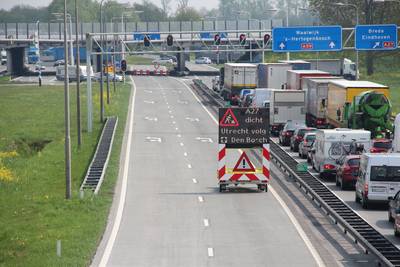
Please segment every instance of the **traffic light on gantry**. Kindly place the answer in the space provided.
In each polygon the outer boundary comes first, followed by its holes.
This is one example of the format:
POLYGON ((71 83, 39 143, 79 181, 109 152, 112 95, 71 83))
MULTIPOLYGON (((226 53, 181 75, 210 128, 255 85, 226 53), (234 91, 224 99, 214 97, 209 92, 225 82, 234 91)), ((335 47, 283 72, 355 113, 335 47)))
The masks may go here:
POLYGON ((167 38, 167 46, 173 46, 173 36, 172 35, 168 35, 167 38))
POLYGON ((239 39, 240 45, 242 45, 242 46, 246 44, 246 35, 244 34, 240 34, 239 39))
POLYGON ((151 40, 149 36, 147 35, 145 35, 143 39, 144 43, 145 48, 146 47, 149 47, 150 45, 150 40, 151 40))
POLYGON ((122 72, 126 72, 127 68, 127 64, 126 60, 121 60, 121 70, 122 72))
POLYGON ((220 45, 221 41, 221 38, 219 34, 216 34, 214 37, 214 45, 220 45))
POLYGON ((270 39, 271 35, 270 37, 270 34, 265 34, 264 37, 264 45, 268 43, 270 39))

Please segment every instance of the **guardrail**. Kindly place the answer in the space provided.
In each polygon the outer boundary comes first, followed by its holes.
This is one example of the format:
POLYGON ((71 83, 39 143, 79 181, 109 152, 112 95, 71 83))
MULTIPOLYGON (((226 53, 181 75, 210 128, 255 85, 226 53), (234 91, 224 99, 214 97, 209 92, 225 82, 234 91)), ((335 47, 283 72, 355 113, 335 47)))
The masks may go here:
MULTIPOLYGON (((321 209, 325 210, 326 215, 331 217, 335 224, 340 225, 343 229, 344 234, 349 234, 354 238, 354 242, 359 244, 364 248, 366 253, 370 252, 375 255, 380 262, 387 266, 400 266, 400 250, 392 243, 382 235, 356 213, 319 180, 308 172, 299 172, 297 169, 297 162, 285 151, 272 140, 270 144, 271 156, 274 163, 296 181, 300 188, 316 202, 321 209)), ((204 84, 200 81, 194 80, 194 85, 204 92, 204 96, 211 102, 216 104, 213 108, 215 112, 218 112, 218 107, 224 106, 222 100, 216 98, 204 84)))

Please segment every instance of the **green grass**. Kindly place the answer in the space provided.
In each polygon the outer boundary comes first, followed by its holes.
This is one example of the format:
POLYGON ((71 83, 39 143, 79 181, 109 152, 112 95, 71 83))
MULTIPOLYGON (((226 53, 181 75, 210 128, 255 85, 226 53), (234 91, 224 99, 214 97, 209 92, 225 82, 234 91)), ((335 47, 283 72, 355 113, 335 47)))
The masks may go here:
MULTIPOLYGON (((118 115, 119 121, 112 153, 104 182, 99 195, 94 196, 87 191, 83 200, 78 198, 78 191, 95 148, 101 129, 98 108, 99 97, 97 87, 93 88, 94 125, 92 134, 84 132, 82 149, 78 150, 76 143, 76 127, 75 88, 71 86, 71 122, 72 160, 72 200, 65 200, 64 153, 64 125, 63 86, 44 86, 40 88, 33 86, 0 86, 0 152, 17 151, 18 156, 9 158, 3 154, 0 165, 0 266, 83 266, 88 265, 103 232, 112 198, 114 186, 118 172, 119 158, 130 93, 130 85, 119 84, 116 93, 112 93, 111 105, 106 107, 106 115, 118 115), (56 240, 62 241, 62 257, 56 257, 56 240), (13 181, 3 181, 6 176, 13 181), (4 172, 4 167, 12 173, 4 172)), ((82 115, 86 119, 86 93, 83 87, 82 98, 82 115)), ((82 125, 85 130, 87 120, 83 119, 82 125)))
POLYGON ((152 60, 153 62, 153 59, 145 57, 138 55, 130 55, 126 57, 127 63, 130 65, 153 65, 152 60))
POLYGON ((0 84, 6 84, 10 82, 10 76, 8 75, 3 75, 5 76, 0 76, 0 84))

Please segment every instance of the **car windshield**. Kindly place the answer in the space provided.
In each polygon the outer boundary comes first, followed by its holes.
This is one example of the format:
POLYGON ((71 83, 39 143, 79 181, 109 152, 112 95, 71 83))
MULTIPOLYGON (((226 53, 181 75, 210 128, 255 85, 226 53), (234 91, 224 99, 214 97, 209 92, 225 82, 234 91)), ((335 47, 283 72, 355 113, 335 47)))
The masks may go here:
POLYGON ((373 147, 377 148, 390 149, 392 148, 392 143, 388 141, 386 142, 374 142, 373 147))
POLYGON ((316 139, 316 135, 308 135, 307 134, 306 139, 307 142, 314 141, 316 139))
POLYGON ((372 166, 371 169, 371 178, 370 176, 371 181, 389 181, 387 182, 393 181, 400 182, 400 167, 396 166, 372 166))
POLYGON ((298 134, 296 135, 303 137, 307 131, 308 132, 313 131, 313 129, 299 129, 298 134))
POLYGON ((348 165, 353 166, 359 166, 360 160, 361 159, 356 158, 354 159, 349 159, 348 161, 348 165))

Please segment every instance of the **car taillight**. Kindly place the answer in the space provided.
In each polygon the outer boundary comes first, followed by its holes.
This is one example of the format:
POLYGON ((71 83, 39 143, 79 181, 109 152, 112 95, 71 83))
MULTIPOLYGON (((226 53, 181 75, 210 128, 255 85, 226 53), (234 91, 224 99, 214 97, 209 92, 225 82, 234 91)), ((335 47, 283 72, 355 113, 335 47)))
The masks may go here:
POLYGON ((284 135, 289 136, 291 135, 290 132, 284 132, 284 135))
POLYGON ((370 149, 371 154, 372 153, 376 153, 380 151, 379 150, 373 147, 370 149))
POLYGON ((345 172, 351 172, 351 167, 347 166, 345 166, 343 170, 345 172))
POLYGON ((324 124, 324 120, 322 119, 317 119, 316 124, 319 125, 324 124))
POLYGON ((331 164, 324 164, 323 167, 325 170, 331 170, 335 169, 335 166, 331 164))
POLYGON ((298 141, 302 141, 303 138, 300 136, 296 136, 296 140, 298 141))
POLYGON ((368 186, 367 182, 364 186, 364 196, 367 197, 368 195, 368 186))
POLYGON ((303 142, 303 146, 307 146, 307 144, 308 144, 306 140, 304 141, 303 142))

